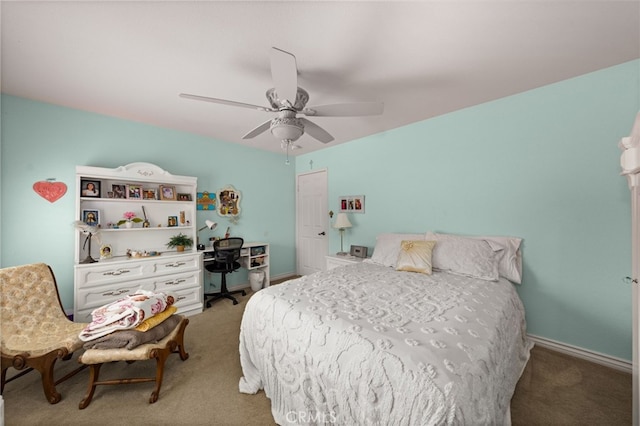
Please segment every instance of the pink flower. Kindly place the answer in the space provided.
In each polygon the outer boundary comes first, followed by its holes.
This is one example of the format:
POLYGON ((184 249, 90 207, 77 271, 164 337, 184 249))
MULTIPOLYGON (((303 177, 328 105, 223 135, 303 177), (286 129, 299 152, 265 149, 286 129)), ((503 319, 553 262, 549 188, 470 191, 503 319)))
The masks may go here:
POLYGON ((133 212, 125 212, 123 215, 124 218, 128 220, 130 220, 136 217, 135 213, 133 212))

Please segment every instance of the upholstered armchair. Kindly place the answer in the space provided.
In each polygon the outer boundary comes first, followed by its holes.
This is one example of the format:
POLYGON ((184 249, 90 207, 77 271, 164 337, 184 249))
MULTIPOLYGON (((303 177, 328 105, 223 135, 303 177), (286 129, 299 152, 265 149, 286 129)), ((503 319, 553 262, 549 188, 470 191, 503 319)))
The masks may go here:
POLYGON ((55 277, 50 267, 43 263, 38 263, 0 269, 0 332, 1 354, 1 382, 0 395, 4 390, 5 384, 25 374, 34 369, 40 372, 45 396, 49 403, 54 404, 60 402, 61 396, 56 390, 57 384, 71 377, 85 366, 77 368, 58 380, 54 380, 54 365, 58 359, 69 359, 75 350, 82 347, 83 342, 78 338, 80 331, 88 324, 71 322, 65 315, 59 296, 55 277), (10 367, 21 371, 7 380, 7 371, 10 367))

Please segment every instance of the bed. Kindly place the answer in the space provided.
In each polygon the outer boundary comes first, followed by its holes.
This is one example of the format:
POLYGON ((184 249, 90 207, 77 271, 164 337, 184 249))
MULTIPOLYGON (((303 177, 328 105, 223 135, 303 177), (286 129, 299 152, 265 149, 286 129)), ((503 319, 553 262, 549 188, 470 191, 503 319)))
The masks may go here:
POLYGON ((532 344, 527 340, 523 306, 512 283, 503 276, 521 272, 519 246, 506 247, 510 241, 428 234, 383 234, 390 238, 378 238, 372 259, 295 279, 257 292, 247 303, 240 331, 240 357, 243 374, 239 386, 241 392, 252 394, 262 389, 271 401, 273 417, 277 424, 408 425, 443 424, 508 424, 510 420, 510 401, 519 378, 528 360, 532 344))

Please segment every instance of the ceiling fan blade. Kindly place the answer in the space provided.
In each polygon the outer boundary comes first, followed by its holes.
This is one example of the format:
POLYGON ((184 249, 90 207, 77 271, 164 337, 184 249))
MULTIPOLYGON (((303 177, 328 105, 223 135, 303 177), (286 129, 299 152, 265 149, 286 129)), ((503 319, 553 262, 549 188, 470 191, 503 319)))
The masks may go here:
POLYGON ((333 136, 326 131, 322 128, 309 120, 305 118, 299 118, 304 124, 305 133, 323 143, 327 143, 334 140, 333 136))
POLYGON ((296 102, 297 88, 297 72, 296 59, 294 55, 278 48, 272 47, 270 55, 272 80, 278 97, 281 101, 288 100, 292 105, 296 102))
POLYGON ((349 103, 325 105, 305 108, 301 111, 299 113, 309 116, 323 116, 327 117, 332 116, 336 117, 341 116, 364 116, 379 115, 383 113, 384 107, 384 103, 380 102, 364 102, 360 103, 349 103))
POLYGON ((246 108, 262 111, 269 112, 276 112, 278 111, 271 108, 255 105, 221 99, 195 95, 182 93, 178 96, 183 98, 214 103, 246 108))
POLYGON ((270 128, 270 125, 272 120, 267 120, 269 121, 264 122, 243 136, 242 139, 249 139, 254 137, 264 132, 270 128))

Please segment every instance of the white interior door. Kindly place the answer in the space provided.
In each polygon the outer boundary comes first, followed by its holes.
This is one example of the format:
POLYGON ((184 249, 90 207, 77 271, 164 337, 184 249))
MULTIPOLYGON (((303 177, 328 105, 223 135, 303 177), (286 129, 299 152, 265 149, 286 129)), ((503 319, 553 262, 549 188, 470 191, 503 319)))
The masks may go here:
POLYGON ((325 256, 328 252, 328 222, 327 169, 320 170, 297 175, 296 213, 297 231, 296 243, 297 271, 298 275, 307 275, 325 269, 325 256))

